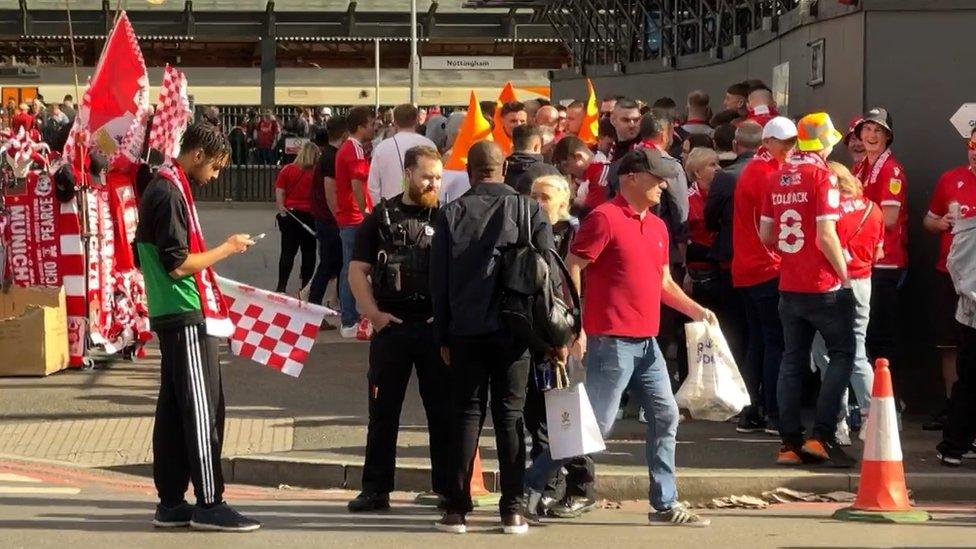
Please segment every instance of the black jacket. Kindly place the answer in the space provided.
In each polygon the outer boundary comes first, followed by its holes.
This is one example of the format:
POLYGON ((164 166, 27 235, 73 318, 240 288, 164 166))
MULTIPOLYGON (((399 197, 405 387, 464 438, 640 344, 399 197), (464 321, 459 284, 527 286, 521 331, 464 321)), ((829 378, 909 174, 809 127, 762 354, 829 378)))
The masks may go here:
POLYGON ((745 164, 749 162, 755 153, 750 151, 740 155, 734 163, 721 171, 717 172, 706 201, 704 215, 706 226, 709 230, 718 232, 715 241, 708 255, 709 260, 720 262, 727 262, 732 260, 732 225, 734 194, 737 178, 745 164))
POLYGON ((520 194, 527 195, 531 193, 531 184, 535 179, 544 175, 558 175, 558 170, 553 166, 545 162, 542 155, 522 152, 515 152, 506 159, 505 184, 516 190, 520 194))
MULTIPOLYGON (((517 194, 511 187, 498 183, 480 183, 460 197, 441 208, 435 221, 430 263, 430 285, 434 316, 435 335, 440 346, 448 345, 452 336, 473 336, 491 334, 503 329, 499 306, 498 275, 502 250, 516 242, 518 237, 517 212, 518 205, 517 194)), ((536 202, 530 201, 532 241, 540 250, 554 247, 552 228, 536 202)))

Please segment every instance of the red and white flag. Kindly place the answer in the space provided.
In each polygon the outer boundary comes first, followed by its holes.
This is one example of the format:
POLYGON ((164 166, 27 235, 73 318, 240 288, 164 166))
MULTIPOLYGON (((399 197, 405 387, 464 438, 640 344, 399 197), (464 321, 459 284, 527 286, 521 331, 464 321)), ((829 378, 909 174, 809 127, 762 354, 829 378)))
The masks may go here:
POLYGON ((156 111, 152 121, 149 139, 149 147, 161 152, 165 158, 174 158, 178 156, 180 139, 187 126, 191 114, 187 90, 187 80, 185 74, 167 64, 165 69, 156 111))
POLYGON ((217 281, 229 310, 229 316, 236 328, 230 339, 231 350, 234 354, 274 368, 294 377, 298 377, 318 334, 327 309, 295 298, 261 289, 217 276, 217 281))
POLYGON ((141 139, 135 126, 141 124, 144 129, 149 103, 149 79, 137 38, 124 10, 108 38, 96 68, 82 99, 65 150, 65 155, 70 162, 76 153, 76 146, 87 146, 97 150, 111 160, 119 151, 128 134, 130 146, 136 146, 132 139, 141 139))

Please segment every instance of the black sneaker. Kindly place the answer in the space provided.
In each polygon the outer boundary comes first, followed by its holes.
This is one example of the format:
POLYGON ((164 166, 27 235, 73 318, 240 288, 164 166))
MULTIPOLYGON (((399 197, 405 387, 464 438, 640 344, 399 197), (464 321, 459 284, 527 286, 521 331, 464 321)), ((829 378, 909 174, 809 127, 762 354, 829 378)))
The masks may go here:
POLYGON ((362 492, 354 499, 347 504, 348 511, 353 513, 379 511, 388 510, 390 506, 388 493, 374 493, 362 492))
POLYGON ((648 519, 650 524, 656 526, 662 525, 671 526, 706 527, 710 525, 710 520, 695 513, 681 505, 676 505, 668 510, 663 512, 653 511, 648 514, 648 519))
POLYGON ((189 526, 194 512, 194 506, 185 501, 173 507, 166 507, 161 503, 157 504, 156 509, 152 523, 156 528, 167 528, 184 527, 189 526))
POLYGON ((809 453, 816 456, 824 459, 824 466, 835 468, 851 468, 857 464, 857 460, 848 455, 836 440, 830 440, 808 439, 804 445, 803 449, 805 453, 809 453))
POLYGON ((742 415, 735 430, 740 433, 756 433, 764 431, 767 427, 767 423, 764 419, 758 418, 752 418, 747 415, 742 415))
POLYGON ((554 517, 567 519, 576 518, 587 512, 591 511, 597 504, 596 500, 582 496, 570 496, 557 503, 549 508, 548 514, 554 517))
POLYGON ((226 503, 221 503, 211 508, 195 507, 190 525, 193 529, 209 531, 236 532, 249 532, 261 528, 261 523, 240 514, 226 503))
POLYGON ((963 457, 942 452, 938 452, 937 457, 942 465, 950 467, 957 467, 961 466, 963 457))
POLYGON ((512 534, 516 535, 528 533, 529 528, 529 524, 525 518, 521 514, 515 513, 516 514, 504 515, 501 519, 502 530, 504 534, 512 534))
POLYGON ((464 515, 456 513, 445 513, 440 521, 434 523, 435 529, 442 532, 457 534, 466 534, 466 521, 464 515))
POLYGON ((926 431, 942 431, 948 418, 948 409, 946 408, 935 415, 928 421, 922 424, 922 429, 926 431))

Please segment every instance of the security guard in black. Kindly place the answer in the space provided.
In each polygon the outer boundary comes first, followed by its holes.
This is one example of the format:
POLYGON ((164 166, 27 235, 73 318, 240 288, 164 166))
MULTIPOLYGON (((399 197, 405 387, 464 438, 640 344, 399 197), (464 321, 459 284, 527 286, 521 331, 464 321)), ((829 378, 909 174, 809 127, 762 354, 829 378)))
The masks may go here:
POLYGON ((440 357, 433 330, 429 277, 430 245, 434 234, 433 221, 437 212, 442 166, 440 155, 432 148, 419 146, 407 150, 403 159, 405 192, 379 204, 358 229, 349 271, 350 285, 361 313, 373 323, 374 333, 370 343, 368 382, 369 418, 361 494, 347 505, 351 512, 380 510, 389 507, 389 494, 394 488, 396 445, 402 404, 412 369, 416 368, 429 431, 432 490, 443 495, 446 486, 449 395, 449 372, 440 357))

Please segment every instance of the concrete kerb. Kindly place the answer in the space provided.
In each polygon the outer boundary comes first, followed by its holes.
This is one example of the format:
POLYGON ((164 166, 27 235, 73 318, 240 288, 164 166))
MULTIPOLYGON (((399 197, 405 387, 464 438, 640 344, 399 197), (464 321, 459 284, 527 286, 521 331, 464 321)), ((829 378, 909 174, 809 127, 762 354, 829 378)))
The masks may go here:
MULTIPOLYGON (((730 495, 756 495, 780 487, 822 494, 839 491, 856 492, 859 477, 858 473, 823 470, 784 469, 755 470, 735 469, 683 469, 678 471, 678 491, 682 500, 699 503, 730 495)), ((236 483, 276 487, 285 483, 293 487, 361 489, 362 463, 272 456, 229 457, 229 480, 236 483)), ((976 475, 969 473, 915 473, 906 476, 914 499, 926 501, 976 501, 976 475)), ((612 500, 639 500, 647 497, 649 481, 646 474, 614 471, 598 472, 596 488, 600 495, 612 500)), ((418 491, 430 490, 429 467, 396 467, 397 490, 418 491)), ((498 489, 498 472, 485 469, 484 478, 486 487, 494 492, 498 489)))

